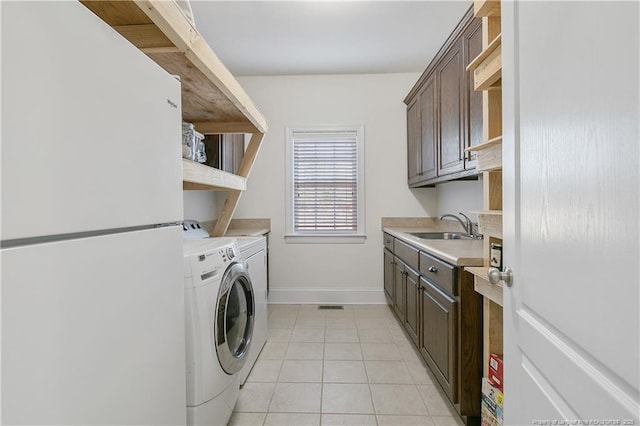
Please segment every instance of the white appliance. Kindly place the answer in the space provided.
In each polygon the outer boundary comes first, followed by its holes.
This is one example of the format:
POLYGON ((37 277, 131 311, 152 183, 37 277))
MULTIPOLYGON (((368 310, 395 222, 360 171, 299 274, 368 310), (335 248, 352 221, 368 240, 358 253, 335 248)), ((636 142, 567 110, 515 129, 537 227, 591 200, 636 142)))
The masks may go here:
POLYGON ((255 318, 252 342, 249 351, 247 361, 240 374, 240 383, 244 384, 250 372, 267 340, 268 330, 267 285, 267 239, 264 235, 255 237, 235 237, 242 257, 244 261, 253 286, 255 303, 255 318))
POLYGON ((180 83, 77 2, 2 2, 2 94, 1 189, 2 335, 2 424, 183 424, 186 420, 184 297, 182 266, 181 118, 180 83))
POLYGON ((245 270, 235 240, 230 238, 207 238, 184 241, 184 275, 186 314, 187 398, 187 425, 192 426, 226 425, 231 415, 239 393, 239 374, 246 361, 247 352, 250 347, 255 314, 253 292, 251 281, 245 270))

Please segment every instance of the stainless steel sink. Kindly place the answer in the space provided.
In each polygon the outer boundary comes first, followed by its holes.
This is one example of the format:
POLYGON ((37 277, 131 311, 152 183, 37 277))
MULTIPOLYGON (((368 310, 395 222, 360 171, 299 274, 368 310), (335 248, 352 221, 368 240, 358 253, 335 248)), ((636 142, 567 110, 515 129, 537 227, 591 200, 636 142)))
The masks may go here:
POLYGON ((410 232, 409 234, 418 238, 425 239, 443 239, 447 240, 452 239, 477 239, 472 236, 468 234, 464 233, 446 232, 410 232))

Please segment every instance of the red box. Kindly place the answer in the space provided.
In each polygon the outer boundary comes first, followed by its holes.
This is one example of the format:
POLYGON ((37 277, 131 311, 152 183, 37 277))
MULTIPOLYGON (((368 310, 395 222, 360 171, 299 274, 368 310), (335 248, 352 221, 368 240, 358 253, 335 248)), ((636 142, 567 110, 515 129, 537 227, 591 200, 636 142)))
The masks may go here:
POLYGON ((501 355, 491 354, 489 362, 489 374, 488 374, 490 382, 502 392, 504 392, 503 385, 503 359, 501 355))

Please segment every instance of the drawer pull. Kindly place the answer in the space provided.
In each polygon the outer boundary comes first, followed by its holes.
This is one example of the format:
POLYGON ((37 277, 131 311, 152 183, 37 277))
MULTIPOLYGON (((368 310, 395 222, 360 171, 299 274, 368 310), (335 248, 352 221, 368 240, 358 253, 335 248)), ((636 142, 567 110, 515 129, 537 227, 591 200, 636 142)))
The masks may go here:
POLYGON ((436 267, 436 266, 433 265, 428 268, 429 273, 430 272, 433 273, 437 273, 438 271, 436 267))

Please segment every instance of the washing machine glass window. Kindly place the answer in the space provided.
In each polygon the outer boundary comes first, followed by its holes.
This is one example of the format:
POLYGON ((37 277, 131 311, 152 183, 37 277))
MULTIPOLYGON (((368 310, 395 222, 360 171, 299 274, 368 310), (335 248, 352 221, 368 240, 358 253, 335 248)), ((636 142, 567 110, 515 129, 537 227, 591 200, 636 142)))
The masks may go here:
POLYGON ((253 331, 255 311, 253 291, 250 278, 242 264, 234 263, 227 268, 222 280, 217 305, 215 327, 216 349, 220 364, 227 374, 234 374, 241 370, 246 360, 246 355, 250 344, 253 331))

